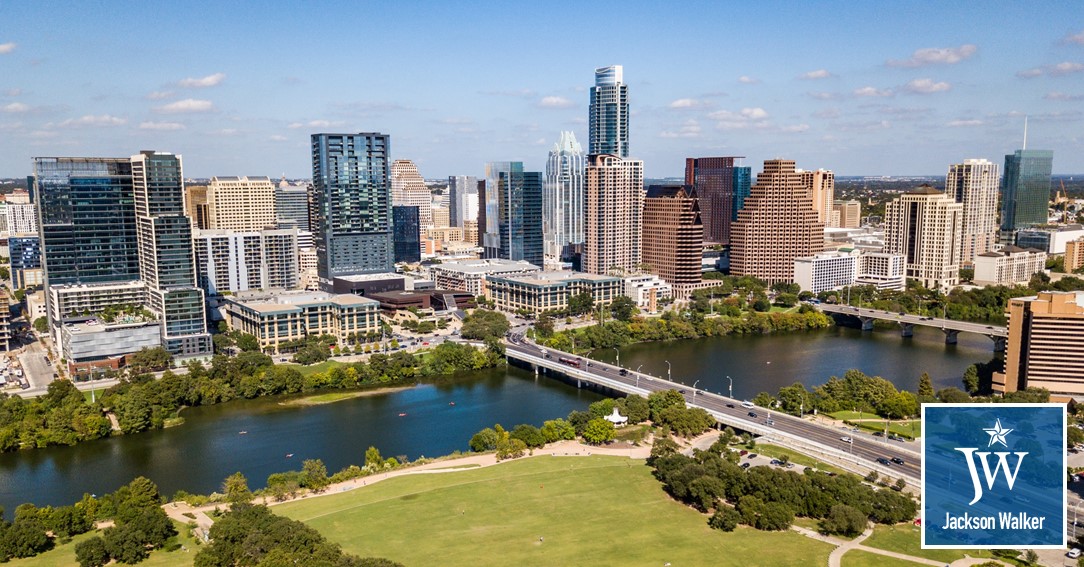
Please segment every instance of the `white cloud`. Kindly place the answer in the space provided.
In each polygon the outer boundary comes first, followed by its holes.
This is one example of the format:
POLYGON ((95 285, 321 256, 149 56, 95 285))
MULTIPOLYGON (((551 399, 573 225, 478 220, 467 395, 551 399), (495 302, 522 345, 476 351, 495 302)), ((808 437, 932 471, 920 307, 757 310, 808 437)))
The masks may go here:
POLYGON ((23 93, 22 89, 18 88, 13 88, 5 91, 4 94, 9 97, 16 97, 22 95, 23 93))
POLYGON ((939 92, 943 92, 951 90, 951 85, 946 82, 936 82, 928 78, 920 78, 911 81, 905 85, 904 89, 911 93, 922 94, 930 94, 939 92))
POLYGON ((29 106, 23 103, 17 102, 13 102, 0 108, 5 112, 12 113, 22 113, 27 112, 30 110, 29 106))
POLYGON ((743 75, 737 79, 740 83, 747 84, 757 84, 762 82, 758 79, 743 75))
POLYGON ((144 99, 151 100, 161 100, 172 97, 175 94, 171 91, 155 91, 146 95, 144 99))
POLYGON ((574 102, 562 96, 546 96, 539 101, 538 106, 542 108, 569 108, 575 106, 574 102))
POLYGON ((1040 76, 1043 74, 1043 70, 1040 68, 1030 68, 1032 69, 1023 70, 1016 73, 1016 76, 1022 78, 1032 78, 1040 76))
POLYGON ((233 136, 239 133, 238 129, 228 128, 226 129, 221 129, 216 132, 218 135, 227 136, 233 136))
POLYGON ((178 82, 178 86, 185 88, 204 88, 216 86, 222 82, 226 78, 226 74, 220 72, 200 78, 186 78, 178 82))
POLYGON ((139 129, 145 130, 168 131, 182 130, 185 129, 185 125, 177 122, 162 122, 146 121, 139 124, 139 129))
POLYGON ((746 107, 737 112, 723 110, 710 113, 708 117, 717 121, 716 128, 722 130, 746 129, 751 128, 765 128, 769 127, 767 120, 769 115, 763 108, 757 107, 746 107))
POLYGON ((782 132, 794 133, 798 133, 808 131, 811 127, 807 124, 798 124, 796 125, 786 126, 781 128, 782 132))
POLYGON ((58 124, 59 127, 86 127, 109 126, 119 126, 124 124, 128 121, 125 119, 106 114, 102 115, 85 115, 76 119, 68 119, 63 121, 58 124))
POLYGON ((0 54, 7 54, 13 52, 17 46, 17 44, 13 42, 6 43, 0 44, 0 54))
POLYGON ((938 64, 955 64, 970 58, 977 52, 977 46, 969 43, 956 48, 925 48, 916 50, 908 60, 888 60, 885 65, 895 67, 919 67, 938 64))
POLYGON ((825 119, 833 119, 841 117, 841 112, 836 108, 828 108, 826 109, 820 110, 814 113, 813 116, 818 118, 825 119))
POLYGON ((839 93, 829 92, 807 92, 806 94, 811 97, 818 100, 837 100, 843 97, 839 93))
POLYGON ((709 102, 691 98, 681 98, 673 101, 667 106, 672 109, 694 109, 705 108, 711 106, 709 102))
POLYGON ((800 79, 811 80, 830 78, 834 76, 833 74, 825 69, 819 69, 805 73, 799 77, 800 79))
POLYGON ((280 142, 284 141, 288 141, 289 138, 285 137, 287 136, 278 135, 273 135, 268 138, 272 141, 280 142))
POLYGON ((1080 45, 1084 45, 1084 29, 1080 33, 1068 35, 1063 41, 1066 43, 1071 43, 1080 45))
POLYGON ((1065 93, 1055 91, 1049 93, 1044 96, 1044 99, 1050 100, 1063 101, 1075 101, 1084 100, 1084 94, 1073 95, 1065 93))
POLYGON ((160 113, 193 113, 210 112, 214 110, 214 106, 212 102, 208 100, 192 99, 190 98, 181 100, 157 107, 153 110, 160 113))
POLYGON ((1076 62, 1061 62, 1047 69, 1047 73, 1051 76, 1060 76, 1084 71, 1084 64, 1076 62))
POLYGON ((663 138, 700 138, 701 128, 696 120, 691 120, 691 119, 684 122, 680 128, 676 131, 667 130, 667 131, 660 132, 659 136, 663 138))
POLYGON ((957 119, 959 120, 954 120, 947 123, 947 126, 952 127, 971 127, 980 126, 984 124, 983 120, 973 119, 957 119))
POLYGON ((860 97, 890 97, 894 95, 894 92, 890 89, 878 89, 871 86, 867 86, 854 90, 853 95, 860 97))

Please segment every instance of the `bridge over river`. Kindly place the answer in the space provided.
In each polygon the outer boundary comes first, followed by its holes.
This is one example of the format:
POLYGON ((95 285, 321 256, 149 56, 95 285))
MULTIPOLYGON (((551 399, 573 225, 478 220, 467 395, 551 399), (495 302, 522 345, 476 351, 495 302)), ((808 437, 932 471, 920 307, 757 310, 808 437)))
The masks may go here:
POLYGON ((920 453, 914 443, 896 441, 863 433, 843 430, 762 407, 743 407, 741 400, 700 390, 646 374, 636 372, 598 361, 580 358, 573 354, 544 348, 529 342, 506 343, 506 354, 509 359, 534 368, 536 372, 556 373, 576 382, 577 386, 590 385, 622 393, 646 396, 652 392, 673 389, 682 392, 688 406, 702 408, 712 415, 721 426, 730 426, 762 436, 764 441, 828 459, 848 469, 862 474, 871 469, 893 478, 903 477, 910 484, 917 487, 920 477, 920 453), (886 465, 876 462, 878 458, 902 460, 903 464, 886 465))
POLYGON ((818 309, 826 313, 852 316, 858 318, 862 323, 863 330, 873 330, 873 321, 878 320, 893 321, 898 323, 903 337, 912 337, 914 326, 918 325, 941 329, 945 335, 945 344, 956 344, 959 332, 967 332, 985 335, 993 341, 993 347, 995 352, 1005 351, 1005 342, 1008 336, 1008 331, 1006 327, 988 325, 942 318, 930 317, 843 305, 821 304, 818 309))

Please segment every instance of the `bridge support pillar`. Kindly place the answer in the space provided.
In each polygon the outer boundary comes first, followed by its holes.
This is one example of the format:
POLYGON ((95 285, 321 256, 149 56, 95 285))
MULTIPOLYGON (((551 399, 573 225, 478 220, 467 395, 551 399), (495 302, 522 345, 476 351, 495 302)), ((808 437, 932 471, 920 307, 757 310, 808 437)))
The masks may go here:
POLYGON ((539 376, 540 372, 540 367, 537 365, 533 365, 534 371, 534 373, 536 377, 539 376))
POLYGON ((945 335, 945 344, 957 344, 959 331, 958 330, 946 329, 943 328, 942 330, 945 335))
POLYGON ((1006 350, 1007 338, 1005 337, 993 336, 988 337, 993 341, 994 345, 993 349, 995 353, 996 352, 1003 352, 1006 350))
POLYGON ((582 381, 579 379, 578 378, 576 382, 578 390, 579 389, 582 388, 582 381))
POLYGON ((871 317, 859 317, 862 324, 862 331, 872 331, 874 327, 874 323, 875 319, 871 317))
POLYGON ((913 337, 913 333, 914 325, 913 323, 907 323, 901 322, 899 323, 901 330, 901 336, 906 338, 907 337, 913 337))

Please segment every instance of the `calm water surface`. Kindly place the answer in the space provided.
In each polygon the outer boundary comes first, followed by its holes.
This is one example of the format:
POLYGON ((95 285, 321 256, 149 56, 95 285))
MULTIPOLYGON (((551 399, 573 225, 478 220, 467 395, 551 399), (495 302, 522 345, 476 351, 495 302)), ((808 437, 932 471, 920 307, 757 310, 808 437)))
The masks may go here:
MULTIPOLYGON (((365 450, 372 444, 386 456, 437 456, 465 449, 472 434, 497 422, 509 428, 520 423, 536 424, 586 407, 601 396, 514 367, 467 374, 406 390, 308 407, 281 405, 281 399, 242 400, 222 405, 184 410, 184 426, 64 447, 0 454, 0 501, 9 519, 16 505, 26 502, 57 505, 74 503, 84 492, 104 494, 140 475, 153 479, 167 495, 181 489, 198 494, 218 490, 225 477, 240 470, 254 488, 261 487, 270 473, 300 469, 303 459, 321 458, 331 473, 351 464, 363 464, 365 450)), ((634 345, 621 350, 622 365, 665 377, 669 360, 674 380, 724 394, 731 376, 736 397, 749 398, 761 391, 773 392, 796 381, 812 387, 853 367, 885 378, 902 388, 915 389, 921 372, 929 372, 936 387, 957 386, 967 365, 992 359, 991 342, 983 336, 960 334, 960 344, 947 347, 939 330, 916 329, 915 338, 901 339, 896 330, 868 332, 839 327, 828 330, 775 336, 731 337, 634 345)), ((615 351, 596 352, 597 358, 613 360, 615 351)))

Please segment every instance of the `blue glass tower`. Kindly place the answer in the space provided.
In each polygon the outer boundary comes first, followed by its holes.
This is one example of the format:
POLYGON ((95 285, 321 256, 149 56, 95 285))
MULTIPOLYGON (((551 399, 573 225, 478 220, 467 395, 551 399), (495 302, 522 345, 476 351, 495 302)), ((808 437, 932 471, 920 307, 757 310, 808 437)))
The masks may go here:
POLYGON ((513 260, 524 260, 539 266, 543 266, 543 232, 542 219, 543 197, 543 174, 539 172, 524 172, 522 162, 492 162, 486 165, 485 212, 485 232, 482 238, 485 257, 513 260))
POLYGON ((402 262, 415 263, 421 261, 420 250, 420 233, 419 206, 393 205, 394 258, 394 262, 402 262))
POLYGON ((735 166, 733 169, 733 204, 731 221, 736 221, 738 217, 738 213, 744 206, 745 199, 750 196, 751 188, 751 167, 747 166, 735 166))
POLYGON ((624 158, 629 158, 629 122, 628 85, 623 82, 623 67, 618 65, 595 69, 595 85, 590 92, 589 121, 589 155, 608 154, 624 158))
POLYGON ((1001 231, 1011 231, 1037 224, 1045 224, 1048 220, 1053 152, 1046 150, 1029 150, 1023 149, 1005 156, 1004 174, 1000 188, 1001 206, 1001 231))

